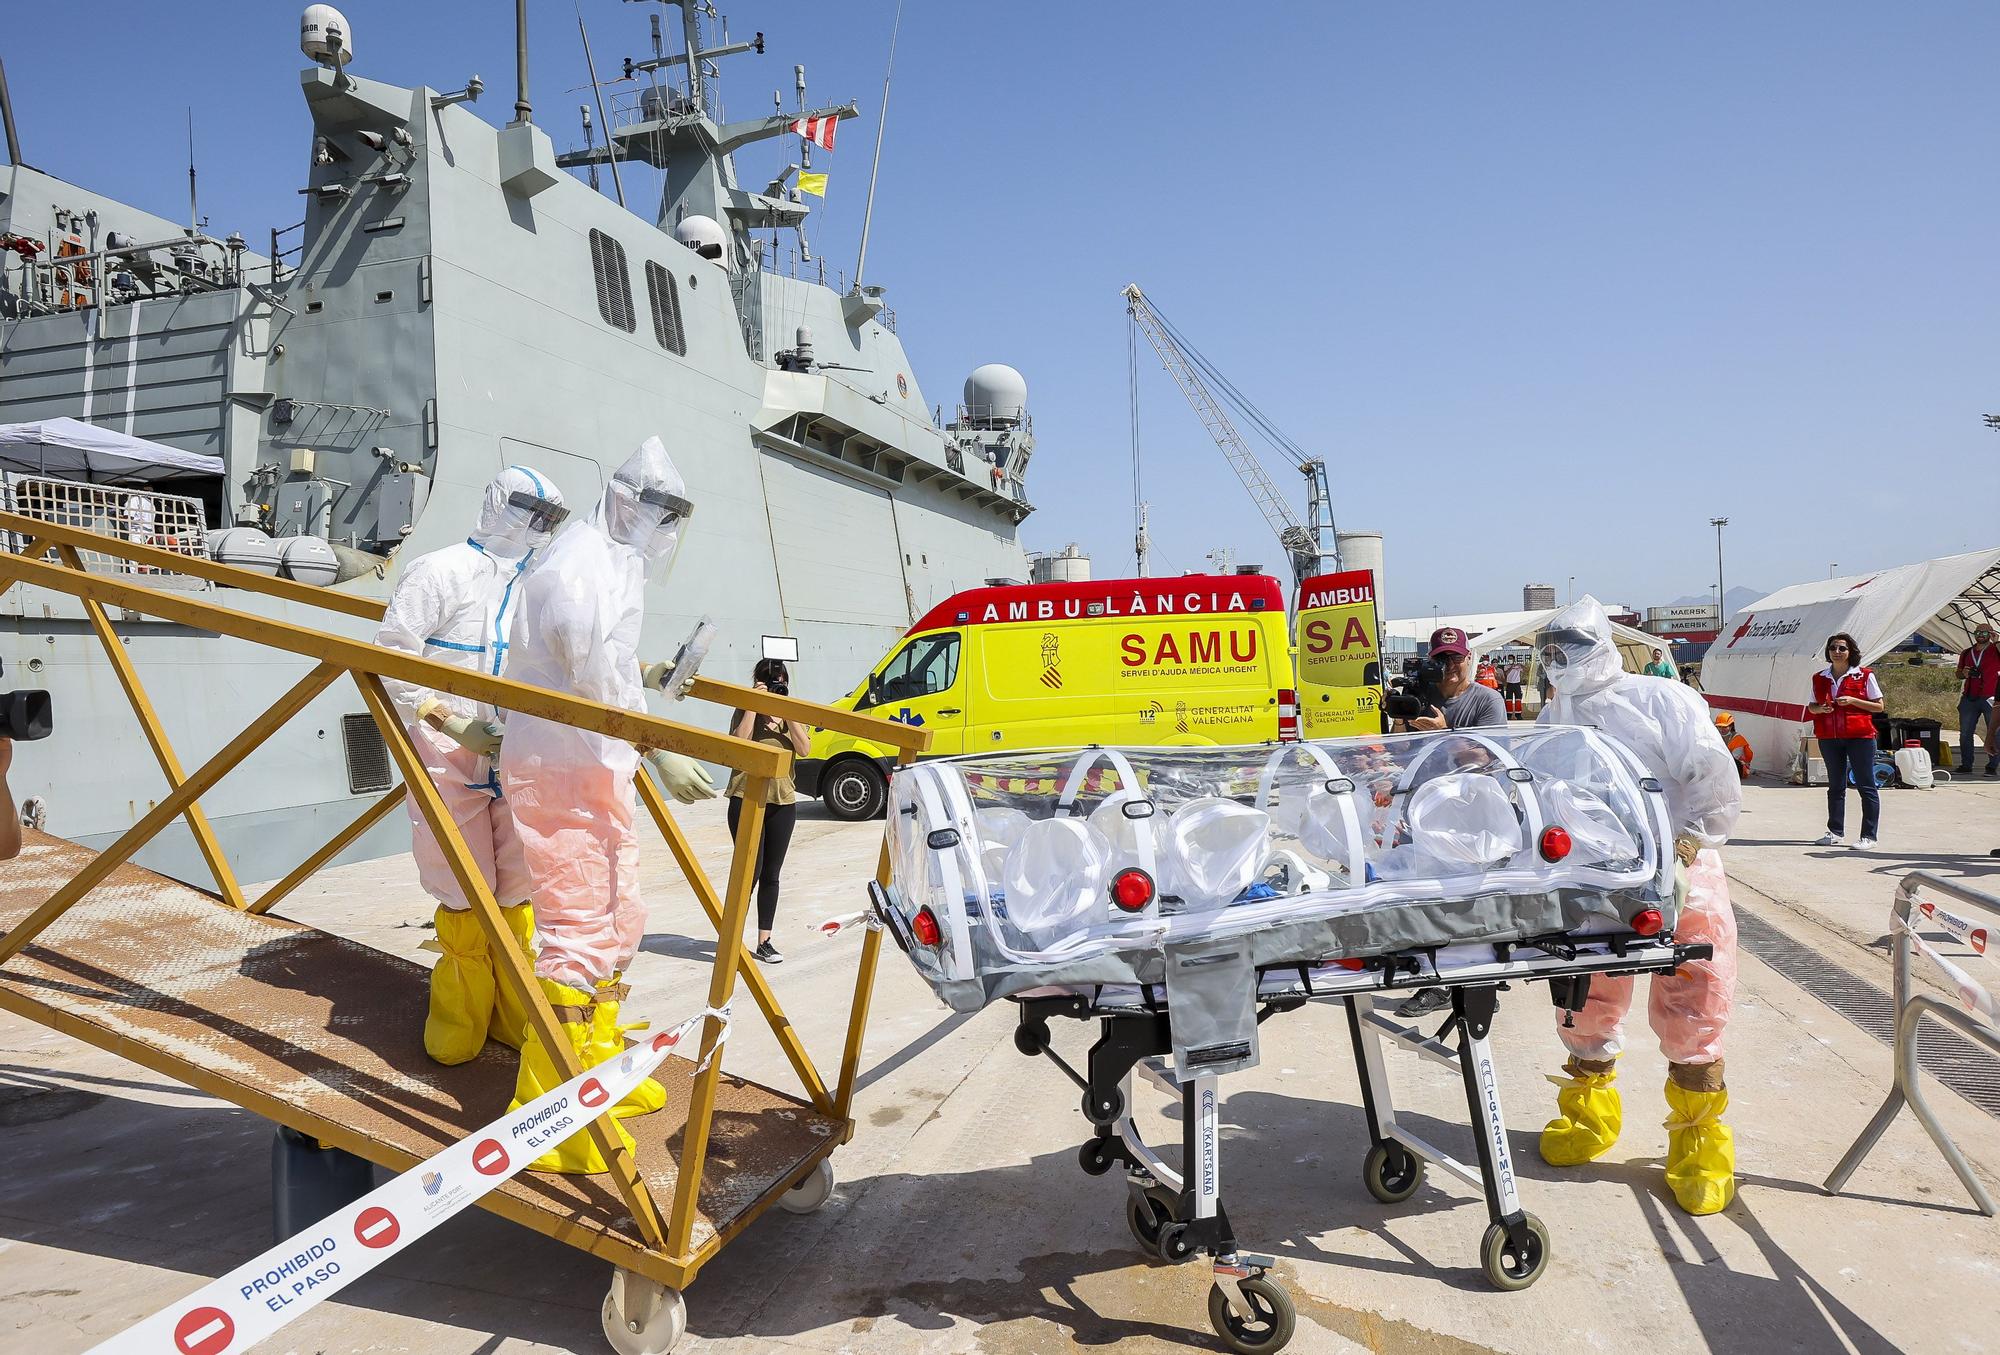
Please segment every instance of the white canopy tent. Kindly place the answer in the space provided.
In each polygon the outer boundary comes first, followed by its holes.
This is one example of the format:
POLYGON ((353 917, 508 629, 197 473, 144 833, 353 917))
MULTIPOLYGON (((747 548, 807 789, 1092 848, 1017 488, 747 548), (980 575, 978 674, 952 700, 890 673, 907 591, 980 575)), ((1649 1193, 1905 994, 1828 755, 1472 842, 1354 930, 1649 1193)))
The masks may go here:
POLYGON ((221 458, 178 449, 64 417, 42 421, 0 425, 0 471, 96 483, 141 484, 192 476, 223 476, 225 466, 221 458))
POLYGON ((1973 627, 1981 622, 2000 628, 2000 549, 1990 549, 1891 568, 1874 574, 1808 582, 1776 591, 1731 617, 1701 663, 1702 690, 1712 707, 1734 713, 1738 729, 1751 743, 1759 768, 1781 769, 1789 765, 1800 734, 1810 731, 1811 674, 1825 666, 1824 643, 1833 632, 1850 633, 1860 648, 1859 662, 1867 665, 1916 634, 1954 653, 1970 644, 1973 627))

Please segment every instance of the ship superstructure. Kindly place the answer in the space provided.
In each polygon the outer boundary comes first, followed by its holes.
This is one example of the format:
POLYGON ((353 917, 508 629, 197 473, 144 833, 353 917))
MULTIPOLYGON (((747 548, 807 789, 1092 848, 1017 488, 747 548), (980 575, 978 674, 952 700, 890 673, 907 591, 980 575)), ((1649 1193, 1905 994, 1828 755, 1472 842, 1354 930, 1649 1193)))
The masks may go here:
MULTIPOLYGON (((672 578, 649 595, 646 643, 664 653, 704 613, 721 627, 709 662, 721 677, 745 677, 768 633, 797 636, 801 694, 837 695, 934 601, 984 581, 1028 577, 1016 530, 1030 511, 1023 478, 1034 441, 1017 375, 982 367, 953 419, 933 418, 880 291, 781 263, 780 238, 805 255, 808 209, 786 171, 759 192, 738 185, 736 152, 791 137, 799 117, 850 118, 852 103, 729 123, 708 85, 716 61, 760 43, 702 45, 701 5, 689 0, 681 53, 644 62, 599 144, 559 156, 519 90, 514 119, 498 129, 476 114, 477 84, 455 91, 397 88, 356 74, 354 35, 327 5, 307 9, 301 89, 310 119, 302 222, 249 244, 139 210, 16 162, 0 178, 0 424, 69 416, 223 460, 220 483, 180 485, 215 527, 250 526, 278 540, 322 538, 339 558, 339 589, 386 598, 400 561, 463 536, 484 485, 502 465, 524 461, 554 478, 573 505, 594 503, 608 473, 649 433, 664 437, 697 502, 695 524, 672 578), (619 205, 627 185, 581 180, 615 159, 660 170, 658 203, 619 205)), ((123 699, 74 604, 19 586, 0 598, 0 645, 11 683, 51 687, 75 757, 21 758, 15 788, 45 802, 50 831, 97 846, 142 816, 163 784, 143 745, 122 737, 123 699)), ((247 872, 282 873, 387 777, 357 696, 335 690, 306 713, 210 817, 247 872)), ((199 759, 299 674, 221 639, 134 617, 122 626, 131 647, 158 647, 182 680, 155 695, 183 755, 199 759)), ((147 864, 196 881, 205 877, 189 842, 155 851, 147 864)), ((291 619, 282 603, 223 590, 224 603, 291 619)), ((393 820, 352 854, 400 850, 393 820)))

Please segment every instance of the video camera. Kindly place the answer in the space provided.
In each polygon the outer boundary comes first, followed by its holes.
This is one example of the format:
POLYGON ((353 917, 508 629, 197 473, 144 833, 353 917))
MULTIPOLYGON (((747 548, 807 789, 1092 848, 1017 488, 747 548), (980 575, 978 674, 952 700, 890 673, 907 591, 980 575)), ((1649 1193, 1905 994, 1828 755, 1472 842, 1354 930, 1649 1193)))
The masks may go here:
POLYGON ((1445 700, 1442 689, 1443 666, 1433 658, 1412 656, 1404 660, 1402 674, 1390 678, 1383 700, 1384 713, 1391 719, 1407 721, 1424 716, 1433 708, 1442 710, 1445 700))
MULTIPOLYGON (((53 730, 51 694, 44 690, 0 691, 0 737, 26 741, 47 737, 53 730)), ((4 661, 0 661, 0 677, 4 677, 4 661)))

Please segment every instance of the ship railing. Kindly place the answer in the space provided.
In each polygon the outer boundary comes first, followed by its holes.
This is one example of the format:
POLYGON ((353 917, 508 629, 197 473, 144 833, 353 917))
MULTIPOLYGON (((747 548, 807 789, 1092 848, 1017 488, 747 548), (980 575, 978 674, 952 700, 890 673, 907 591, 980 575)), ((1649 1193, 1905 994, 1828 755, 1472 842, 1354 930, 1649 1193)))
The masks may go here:
POLYGON ((288 279, 296 270, 296 261, 302 256, 304 220, 289 226, 272 228, 270 232, 269 281, 274 286, 288 279), (298 237, 287 246, 286 239, 294 236, 298 237))
MULTIPOLYGON (((206 513, 200 499, 146 488, 117 487, 43 476, 0 473, 0 509, 41 524, 75 528, 93 538, 152 547, 176 557, 207 559, 206 513)), ((99 546, 77 545, 82 568, 90 572, 146 577, 162 587, 200 587, 203 581, 132 561, 99 546)), ((30 538, 17 532, 0 533, 0 549, 20 554, 30 538)))
POLYGON ((203 233, 185 233, 162 240, 83 250, 52 239, 42 254, 23 258, 23 292, 26 308, 44 313, 105 308, 164 295, 228 290, 244 281, 243 258, 245 246, 240 235, 219 240, 203 233), (213 263, 203 255, 205 250, 219 251, 224 258, 213 263))
MULTIPOLYGON (((167 781, 168 792, 132 827, 0 938, 2 967, 173 822, 185 821, 216 882, 220 906, 262 915, 407 798, 434 836, 477 917, 499 980, 520 1001, 561 1082, 582 1075, 582 1066, 388 694, 387 679, 558 722, 645 748, 669 750, 743 774, 741 807, 725 887, 717 889, 642 763, 637 790, 717 937, 706 997, 707 1009, 670 1200, 664 1212, 606 1113, 587 1127, 640 1239, 636 1248, 613 1236, 591 1248, 665 1285, 680 1288, 747 1223, 853 1135, 851 1111, 881 942, 880 929, 869 927, 862 942, 837 1077, 830 1088, 744 943, 769 784, 793 770, 789 750, 423 658, 292 622, 247 613, 82 566, 86 549, 117 556, 136 569, 176 572, 361 619, 380 619, 386 605, 377 599, 313 587, 18 513, 0 512, 0 530, 26 542, 16 553, 0 554, 0 593, 19 582, 79 599, 167 781), (341 678, 351 680, 404 779, 254 901, 244 893, 201 809, 200 798, 341 678), (736 1225, 695 1238, 698 1204, 722 1078, 722 1013, 740 984, 748 988, 813 1108, 836 1122, 837 1132, 761 1191, 736 1225), (108 613, 113 608, 222 635, 312 663, 298 682, 198 769, 185 771, 108 613)), ((848 733, 895 750, 905 766, 930 744, 922 729, 729 682, 696 677, 688 698, 848 733)), ((354 1126, 309 1116, 259 1096, 253 1108, 339 1149, 380 1161, 381 1148, 354 1126)), ((169 1074, 221 1086, 208 1069, 184 1060, 169 1074)), ((755 1128, 731 1127, 731 1147, 739 1161, 755 1128)), ((509 1216, 567 1233, 567 1223, 516 1212, 509 1216)), ((877 858, 877 881, 888 884, 887 842, 877 858)), ((481 1201, 507 1213, 503 1191, 481 1201)), ((39 949, 59 951, 60 938, 39 949)))

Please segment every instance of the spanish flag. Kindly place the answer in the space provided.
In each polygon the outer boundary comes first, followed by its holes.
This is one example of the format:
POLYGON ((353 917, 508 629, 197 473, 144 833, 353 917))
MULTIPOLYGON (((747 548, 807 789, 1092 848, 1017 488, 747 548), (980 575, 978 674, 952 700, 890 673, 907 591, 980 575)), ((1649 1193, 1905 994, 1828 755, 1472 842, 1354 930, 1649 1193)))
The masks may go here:
POLYGON ((798 177, 798 186, 800 191, 824 198, 826 194, 828 175, 824 173, 801 172, 798 177))

